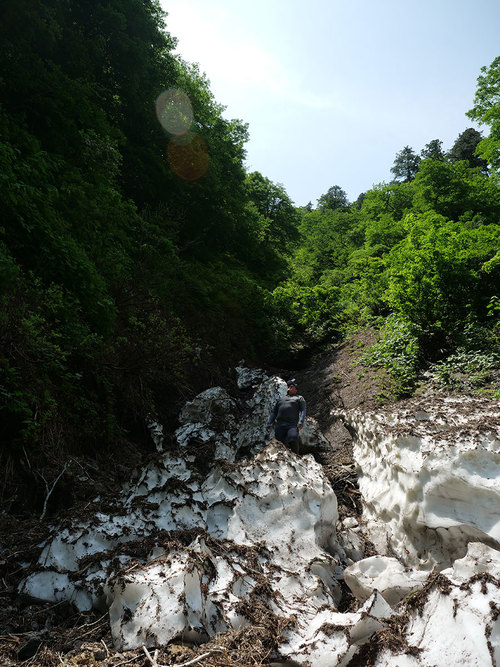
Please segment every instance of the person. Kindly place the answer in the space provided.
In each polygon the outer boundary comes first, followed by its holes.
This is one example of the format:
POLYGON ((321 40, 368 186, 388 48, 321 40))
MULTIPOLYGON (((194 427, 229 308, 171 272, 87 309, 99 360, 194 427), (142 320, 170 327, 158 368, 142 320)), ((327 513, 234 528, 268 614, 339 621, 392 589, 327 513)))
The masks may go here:
POLYGON ((303 427, 306 415, 306 404, 304 398, 298 394, 297 380, 293 379, 287 382, 287 392, 285 396, 277 400, 266 425, 266 432, 275 424, 275 437, 293 451, 298 454, 299 450, 299 432, 303 427))

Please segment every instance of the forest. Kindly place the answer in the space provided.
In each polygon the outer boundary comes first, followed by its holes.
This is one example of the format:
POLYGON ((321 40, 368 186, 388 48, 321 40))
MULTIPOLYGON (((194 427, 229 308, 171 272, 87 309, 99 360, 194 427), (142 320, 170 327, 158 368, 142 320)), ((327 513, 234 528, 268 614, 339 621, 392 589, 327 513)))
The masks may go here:
POLYGON ((392 182, 380 183, 350 203, 341 185, 333 185, 315 204, 297 208, 282 185, 245 168, 245 147, 250 131, 244 120, 228 120, 201 70, 174 54, 176 39, 168 31, 168 18, 156 0, 24 1, 4 0, 0 9, 0 195, 3 207, 0 228, 0 396, 2 500, 13 499, 10 481, 67 453, 93 456, 131 442, 145 447, 148 418, 173 424, 180 402, 224 376, 241 358, 250 364, 292 368, 365 325, 377 329, 379 341, 359 362, 388 369, 392 382, 381 390, 380 401, 409 394, 429 367, 450 390, 464 388, 500 398, 500 177, 500 57, 481 68, 468 119, 484 127, 486 135, 467 125, 447 151, 438 137, 415 149, 406 145, 395 157, 392 182))

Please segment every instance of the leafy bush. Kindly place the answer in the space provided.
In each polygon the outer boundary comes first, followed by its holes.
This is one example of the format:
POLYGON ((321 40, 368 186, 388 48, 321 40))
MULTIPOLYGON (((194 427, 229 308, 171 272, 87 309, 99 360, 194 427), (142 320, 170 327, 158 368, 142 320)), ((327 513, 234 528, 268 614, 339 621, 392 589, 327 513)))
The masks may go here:
POLYGON ((99 361, 102 357, 103 339, 91 331, 85 321, 80 304, 73 296, 56 283, 46 287, 38 277, 21 273, 16 288, 3 296, 0 323, 0 338, 3 352, 0 358, 0 413, 7 435, 4 446, 11 451, 35 446, 37 451, 46 450, 59 451, 83 443, 88 446, 102 438, 102 424, 108 420, 102 374, 99 370, 99 361))
POLYGON ((366 367, 382 367, 387 370, 392 381, 390 392, 396 399, 409 394, 415 385, 422 359, 419 343, 419 337, 422 332, 419 326, 392 314, 386 320, 380 331, 380 337, 376 344, 371 346, 360 359, 360 363, 366 367))
POLYGON ((311 286, 300 285, 292 281, 287 281, 276 288, 271 295, 270 302, 272 316, 276 324, 275 329, 279 330, 282 344, 296 346, 298 341, 306 340, 310 343, 319 343, 335 335, 338 330, 339 312, 339 299, 340 289, 336 286, 322 283, 311 286))
POLYGON ((484 393, 500 399, 500 321, 489 325, 473 323, 468 324, 458 337, 458 345, 455 351, 444 359, 431 366, 430 371, 434 380, 443 388, 464 393, 484 393))
POLYGON ((500 365, 500 355, 493 352, 480 352, 468 350, 464 348, 458 348, 456 352, 433 366, 433 373, 439 384, 445 388, 462 392, 468 392, 475 391, 488 385, 492 385, 487 393, 491 393, 496 397, 500 398, 500 378, 498 372, 500 365))
POLYGON ((500 285, 497 273, 487 272, 487 267, 500 243, 500 225, 491 225, 470 229, 459 223, 452 222, 434 213, 427 213, 420 216, 413 215, 407 216, 408 236, 389 252, 389 278, 388 303, 405 318, 426 328, 453 332, 472 313, 480 319, 486 317, 486 306, 491 297, 498 292, 500 285))

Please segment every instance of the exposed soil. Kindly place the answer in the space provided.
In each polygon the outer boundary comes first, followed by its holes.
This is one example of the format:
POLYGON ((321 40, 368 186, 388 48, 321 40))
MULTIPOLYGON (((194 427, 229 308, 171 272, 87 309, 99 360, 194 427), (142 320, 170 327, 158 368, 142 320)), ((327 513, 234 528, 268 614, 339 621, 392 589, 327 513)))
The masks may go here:
POLYGON ((335 448, 350 444, 350 436, 342 423, 333 413, 338 410, 358 408, 367 411, 376 408, 379 404, 378 397, 382 388, 388 384, 387 373, 382 369, 373 369, 368 371, 358 362, 363 353, 377 341, 372 329, 363 329, 346 342, 332 348, 312 361, 308 368, 296 375, 299 385, 299 391, 307 401, 308 414, 316 418, 323 433, 335 448))
MULTIPOLYGON (((281 628, 258 620, 244 630, 224 633, 201 647, 177 642, 161 648, 158 652, 139 650, 120 653, 112 645, 107 613, 78 613, 67 603, 45 603, 17 594, 17 587, 22 571, 21 563, 35 560, 52 518, 59 523, 65 518, 69 523, 77 510, 79 516, 105 510, 107 502, 115 495, 131 470, 146 463, 148 452, 140 452, 130 443, 123 442, 112 458, 88 461, 73 458, 54 493, 45 518, 39 519, 43 502, 38 501, 37 515, 17 511, 28 488, 18 491, 0 514, 0 667, 19 665, 52 667, 63 665, 154 667, 164 665, 180 665, 199 658, 194 664, 207 667, 224 666, 228 667, 269 665, 281 628), (93 501, 99 496, 98 505, 93 501)), ((314 359, 305 370, 296 373, 300 392, 307 401, 308 414, 316 419, 333 449, 315 453, 315 457, 322 465, 337 495, 341 517, 361 513, 361 507, 353 461, 351 437, 340 420, 332 414, 332 410, 357 408, 369 410, 378 406, 377 396, 386 380, 383 371, 368 374, 364 368, 356 363, 363 351, 376 341, 372 330, 363 330, 345 343, 331 348, 314 359)), ((56 465, 47 482, 55 479, 61 466, 56 465)), ((32 484, 40 483, 33 472, 32 484)), ((281 372, 284 378, 289 377, 288 372, 281 372)))
POLYGON ((373 369, 369 371, 359 363, 360 356, 377 341, 374 331, 368 328, 360 331, 345 342, 334 347, 313 359, 306 369, 296 374, 300 392, 306 399, 308 414, 317 420, 322 432, 332 445, 332 449, 314 453, 316 460, 323 465, 324 470, 337 496, 340 519, 361 514, 361 500, 358 488, 352 448, 352 437, 339 417, 337 412, 356 408, 368 411, 380 406, 379 398, 381 390, 388 386, 389 379, 384 369, 373 369))

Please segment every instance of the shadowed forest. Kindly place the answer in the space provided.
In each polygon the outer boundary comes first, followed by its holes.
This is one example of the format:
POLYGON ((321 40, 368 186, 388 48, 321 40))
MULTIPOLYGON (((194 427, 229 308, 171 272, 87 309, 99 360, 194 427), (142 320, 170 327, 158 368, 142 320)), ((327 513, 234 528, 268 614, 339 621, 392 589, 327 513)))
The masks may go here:
POLYGON ((425 372, 447 389, 473 391, 500 398, 500 175, 500 56, 478 72, 477 91, 471 90, 470 120, 484 128, 484 134, 467 125, 450 148, 434 137, 423 147, 405 147, 395 156, 392 182, 379 184, 350 203, 341 185, 334 185, 314 204, 298 208, 281 185, 245 168, 245 146, 250 132, 244 120, 227 119, 204 74, 174 54, 175 36, 168 33, 168 18, 155 0, 96 0, 92 3, 45 0, 30 3, 5 0, 0 10, 0 194, 2 205, 0 225, 0 395, 2 502, 9 511, 26 512, 26 494, 17 490, 37 479, 40 487, 30 500, 40 511, 48 483, 39 471, 69 455, 95 456, 119 450, 126 443, 148 448, 147 421, 152 417, 171 424, 182 402, 210 384, 221 381, 239 360, 277 368, 301 368, 309 358, 367 326, 377 331, 378 342, 360 357, 360 365, 385 368, 391 380, 380 387, 380 402, 411 394, 425 372))

